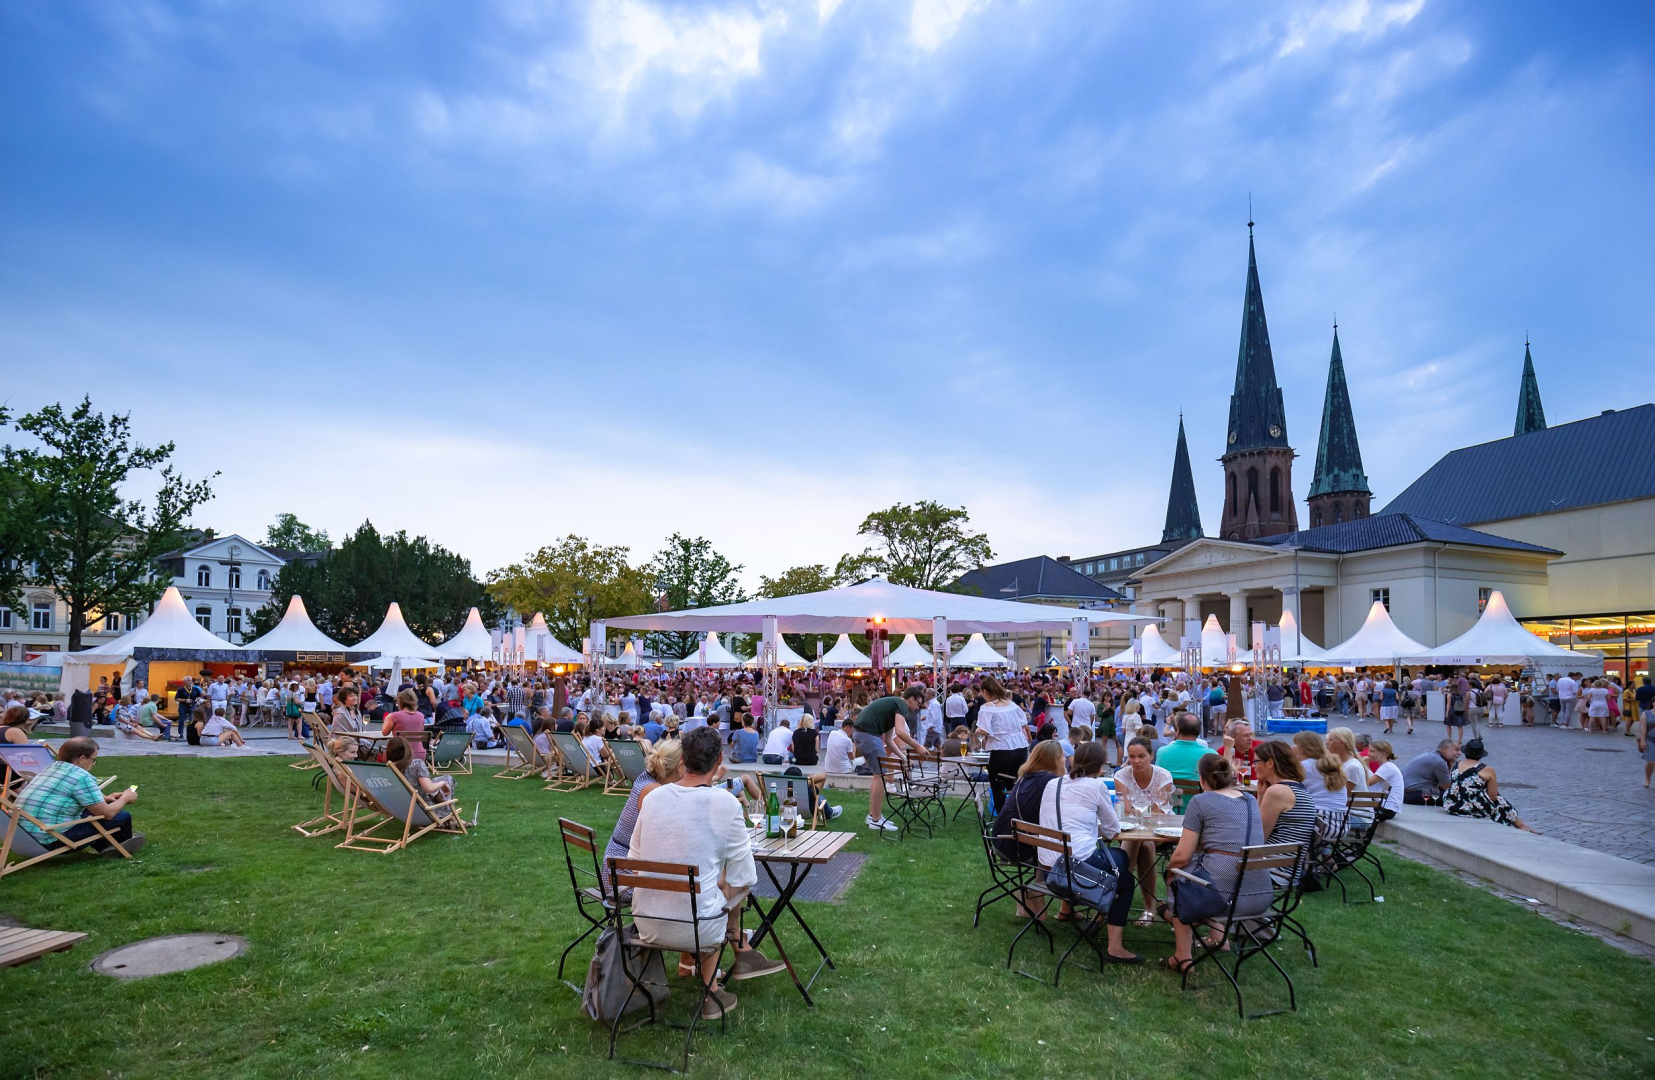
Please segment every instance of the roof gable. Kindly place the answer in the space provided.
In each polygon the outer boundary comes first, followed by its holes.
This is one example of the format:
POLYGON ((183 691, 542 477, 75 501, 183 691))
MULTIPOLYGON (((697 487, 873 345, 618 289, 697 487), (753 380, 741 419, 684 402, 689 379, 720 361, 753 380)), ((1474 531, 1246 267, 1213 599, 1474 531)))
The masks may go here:
POLYGON ((977 589, 982 596, 992 599, 1020 599, 1030 597, 1047 597, 1082 600, 1114 601, 1123 595, 1050 556, 1042 555, 1011 562, 982 567, 962 575, 954 584, 977 589))
POLYGON ((1386 513, 1262 539, 1253 542, 1263 546, 1284 547, 1345 554, 1420 543, 1442 543, 1553 555, 1563 554, 1552 549, 1414 515, 1386 513))
POLYGON ((1655 404, 1645 404, 1449 452, 1384 508, 1384 514, 1405 513, 1452 524, 1469 525, 1651 497, 1655 497, 1655 404))
POLYGON ((284 565, 284 560, 269 550, 237 534, 226 534, 180 550, 172 557, 185 556, 200 558, 229 558, 229 548, 232 543, 240 545, 242 552, 237 558, 241 561, 257 561, 261 558, 277 566, 284 565), (249 554, 256 557, 249 559, 249 554))

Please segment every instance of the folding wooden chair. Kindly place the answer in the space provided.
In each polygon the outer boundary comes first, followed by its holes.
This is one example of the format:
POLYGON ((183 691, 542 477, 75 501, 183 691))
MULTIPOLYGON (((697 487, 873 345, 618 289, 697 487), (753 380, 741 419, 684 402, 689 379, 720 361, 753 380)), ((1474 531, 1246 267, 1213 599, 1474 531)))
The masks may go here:
POLYGON ((615 766, 612 772, 618 772, 625 783, 625 789, 629 794, 631 786, 639 777, 647 772, 647 756, 640 742, 616 739, 607 741, 615 766))
POLYGON ((429 802, 399 770, 387 764, 351 761, 340 763, 350 776, 358 799, 351 801, 345 822, 346 838, 335 847, 386 853, 402 849, 414 840, 432 831, 465 835, 467 827, 460 817, 457 801, 429 802), (401 835, 382 835, 382 830, 394 831, 400 825, 401 835), (364 827, 364 823, 375 814, 383 817, 364 827))
POLYGON ((527 730, 519 725, 508 724, 502 726, 507 754, 505 768, 494 774, 495 778, 520 779, 547 774, 552 764, 540 754, 527 730), (513 756, 518 757, 518 765, 512 765, 513 756))
POLYGON ((607 771, 592 761, 584 746, 572 733, 552 733, 552 744, 561 763, 553 769, 553 777, 545 789, 555 791, 572 791, 585 789, 595 781, 607 778, 607 771))
MULTIPOLYGON (((313 745, 324 744, 329 734, 326 724, 320 724, 317 713, 309 713, 302 722, 306 724, 310 733, 308 742, 302 741, 302 745, 308 750, 313 745)), ((290 764, 290 768, 303 771, 313 770, 320 767, 317 759, 312 755, 307 755, 304 759, 290 764)))
POLYGON ((1342 872, 1351 870, 1364 881, 1370 892, 1370 902, 1377 898, 1376 883, 1362 870, 1362 863, 1368 863, 1377 870, 1381 882, 1385 881, 1383 867, 1370 849, 1379 823, 1377 813, 1384 803, 1385 793, 1374 791, 1351 791, 1348 797, 1346 827, 1342 835, 1331 840, 1324 867, 1329 877, 1339 885, 1343 903, 1350 903, 1342 872))
MULTIPOLYGON (((320 771, 323 780, 324 804, 322 815, 292 826, 294 830, 307 837, 325 835, 346 827, 348 814, 353 803, 359 801, 349 772, 343 768, 343 764, 327 747, 324 741, 306 747, 320 771), (336 811, 331 807, 335 791, 339 796, 340 806, 336 811)), ((370 815, 375 813, 371 807, 358 807, 358 814, 370 815)), ((361 824, 368 824, 365 816, 361 824)))
POLYGON ((1175 797, 1176 803, 1174 808, 1178 813, 1182 813, 1189 800, 1201 792, 1201 785, 1199 780, 1189 780, 1174 778, 1175 797))
POLYGON ((445 729, 430 749, 430 766, 433 771, 457 775, 470 775, 473 771, 471 752, 471 734, 462 729, 445 729))
POLYGON ((801 820, 806 816, 806 808, 810 807, 809 819, 809 831, 816 831, 821 818, 823 803, 820 793, 815 792, 808 777, 800 775, 762 773, 757 776, 761 791, 766 797, 774 791, 780 804, 791 796, 800 810, 801 820))
POLYGON ((564 968, 568 955, 591 935, 600 931, 610 922, 614 913, 611 898, 606 889, 606 879, 599 864, 598 837, 592 828, 562 817, 558 822, 571 886, 577 907, 577 914, 590 925, 565 948, 559 959, 558 978, 579 995, 584 989, 564 978, 564 968))
POLYGON ((973 799, 989 872, 989 885, 979 894, 973 916, 973 927, 978 927, 981 913, 994 903, 1006 899, 1012 899, 1020 904, 1022 891, 1032 877, 1033 869, 1003 857, 995 843, 995 822, 987 816, 985 791, 975 791, 973 799))
POLYGON ((43 823, 10 799, 0 800, 0 819, 4 824, 4 836, 0 843, 0 877, 64 854, 105 841, 124 858, 133 857, 105 826, 102 818, 88 815, 73 821, 50 825, 43 823), (93 834, 74 840, 66 835, 69 829, 84 824, 92 824, 93 834), (52 839, 45 843, 23 825, 31 824, 52 839), (15 863, 10 861, 15 855, 22 860, 15 863))
POLYGON ((1250 873, 1257 880, 1260 872, 1278 894, 1283 887, 1276 883, 1276 871, 1291 872, 1304 861, 1303 843, 1250 845, 1240 849, 1235 881, 1224 916, 1202 924, 1218 931, 1215 941, 1199 933, 1193 934, 1194 956, 1192 962, 1182 973, 1181 987, 1189 990, 1189 974, 1200 964, 1210 960, 1235 991, 1238 1015, 1243 1020, 1289 1011, 1296 1011, 1296 995, 1290 976, 1267 948, 1279 938, 1283 925, 1283 913, 1275 897, 1264 912, 1256 914, 1237 914, 1241 891, 1250 873), (1263 955, 1286 982, 1289 993, 1289 1010, 1272 1010, 1251 1014, 1245 1012, 1239 979, 1242 964, 1255 955, 1263 955), (1231 966, 1226 968, 1224 962, 1226 955, 1232 958, 1231 966))
POLYGON ((0 798, 14 797, 30 778, 50 767, 57 760, 51 747, 41 743, 12 744, 0 743, 0 769, 3 773, 3 778, 0 782, 0 798))
POLYGON ((899 826, 897 833, 898 839, 904 839, 911 828, 923 826, 929 839, 934 837, 930 820, 930 808, 935 802, 935 791, 924 785, 914 785, 909 782, 908 764, 904 757, 881 755, 878 760, 885 791, 885 809, 888 816, 894 817, 899 826))

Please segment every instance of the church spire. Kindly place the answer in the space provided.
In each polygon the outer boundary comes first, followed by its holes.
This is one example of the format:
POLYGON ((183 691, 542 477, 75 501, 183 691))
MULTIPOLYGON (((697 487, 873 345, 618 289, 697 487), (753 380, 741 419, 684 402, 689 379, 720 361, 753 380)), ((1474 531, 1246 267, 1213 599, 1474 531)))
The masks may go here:
POLYGON ((1528 340, 1525 340, 1525 355, 1514 432, 1514 437, 1541 430, 1547 427, 1528 340))
POLYGON ((1182 415, 1180 415, 1177 443, 1166 517, 1162 537, 1162 543, 1202 538, 1203 533, 1182 415))
POLYGON ((1288 446, 1282 393, 1276 381, 1250 220, 1249 225, 1249 260, 1235 382, 1230 407, 1227 453, 1259 448, 1288 446))
POLYGON ((1363 467, 1337 330, 1335 323, 1319 442, 1313 478, 1307 499, 1310 508, 1311 528, 1367 516, 1371 494, 1363 467))

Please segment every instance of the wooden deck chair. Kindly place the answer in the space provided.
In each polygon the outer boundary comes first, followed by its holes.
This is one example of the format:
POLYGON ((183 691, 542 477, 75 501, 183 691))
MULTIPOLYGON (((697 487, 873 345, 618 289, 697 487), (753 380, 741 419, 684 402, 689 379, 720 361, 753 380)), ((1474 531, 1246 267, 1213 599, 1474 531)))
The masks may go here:
MULTIPOLYGON (((308 752, 321 770, 325 779, 323 812, 320 816, 292 826, 294 830, 307 837, 325 835, 345 828, 351 805, 360 799, 353 789, 353 781, 341 762, 327 747, 324 741, 307 747, 308 752), (339 807, 334 811, 332 804, 336 791, 339 797, 339 807)), ((366 817, 376 812, 370 807, 358 807, 362 825, 370 824, 366 817)))
POLYGON ((553 746, 560 761, 554 768, 553 777, 546 790, 567 791, 582 790, 588 787, 595 781, 606 778, 606 770, 592 761, 580 741, 572 733, 554 732, 551 737, 553 746))
POLYGON ((11 744, 0 743, 0 768, 3 772, 3 779, 0 783, 0 798, 13 798, 26 782, 35 775, 43 771, 56 761, 55 753, 51 747, 41 743, 11 744))
POLYGON ((551 763, 540 754, 527 730, 519 726, 507 724, 502 726, 507 754, 505 768, 494 774, 495 778, 522 779, 546 773, 551 763), (513 756, 519 760, 517 765, 511 764, 513 756))
MULTIPOLYGON (((325 745, 329 732, 326 725, 320 723, 317 719, 318 713, 307 714, 310 736, 307 742, 301 744, 308 750, 314 745, 320 744, 325 745)), ((320 767, 318 760, 314 755, 308 754, 305 758, 290 764, 290 768, 303 771, 313 770, 320 767)))
POLYGON ((55 825, 45 824, 10 800, 0 800, 0 822, 4 827, 3 837, 0 841, 0 877, 52 858, 106 840, 124 859, 133 857, 105 827, 101 818, 90 816, 55 825), (94 834, 77 840, 63 835, 69 828, 86 823, 94 825, 94 834), (56 842, 50 844, 44 843, 22 825, 26 822, 33 825, 56 842), (10 861, 14 856, 21 860, 14 863, 10 861))
POLYGON ((431 748, 430 766, 433 771, 470 776, 473 770, 471 755, 471 734, 464 729, 451 729, 442 731, 437 741, 431 748))
POLYGON ((641 744, 634 740, 606 740, 614 762, 606 771, 604 793, 609 794, 629 795, 633 784, 637 778, 647 772, 647 758, 641 744))
POLYGON ((352 785, 359 797, 351 802, 345 821, 346 838, 335 847, 386 853, 403 849, 414 840, 432 831, 465 835, 467 828, 460 816, 458 804, 453 800, 434 803, 427 800, 401 772, 391 765, 366 762, 351 761, 340 763, 352 779, 352 785), (363 824, 378 815, 384 815, 371 824, 363 824), (400 835, 395 834, 396 826, 401 826, 400 835))
POLYGON ((814 792, 807 776, 779 773, 762 773, 757 776, 761 791, 766 800, 771 792, 775 793, 779 804, 785 802, 790 794, 799 808, 802 820, 808 817, 810 831, 816 831, 821 819, 824 801, 820 793, 814 792))

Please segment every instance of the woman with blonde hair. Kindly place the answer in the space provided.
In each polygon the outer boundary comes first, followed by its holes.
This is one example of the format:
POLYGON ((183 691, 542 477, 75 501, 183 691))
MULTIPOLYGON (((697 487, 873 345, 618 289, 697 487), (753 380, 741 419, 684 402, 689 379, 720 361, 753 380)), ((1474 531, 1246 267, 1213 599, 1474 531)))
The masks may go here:
POLYGON ((1361 791, 1367 789, 1369 772, 1358 755, 1356 746, 1357 738, 1353 731, 1346 727, 1338 727, 1329 730, 1325 742, 1327 751, 1338 759, 1350 791, 1361 791))
POLYGON ((627 859, 634 830, 643 801, 653 790, 662 785, 674 783, 684 775, 681 742, 675 738, 664 738, 653 745, 646 758, 646 768, 634 781, 599 866, 606 894, 608 889, 607 861, 611 858, 627 859))
POLYGON ((1304 770, 1304 785, 1317 809, 1317 837, 1323 842, 1335 840, 1344 835, 1348 824, 1348 784, 1342 763, 1336 755, 1330 753, 1321 735, 1303 730, 1295 734, 1292 740, 1293 752, 1304 770))

